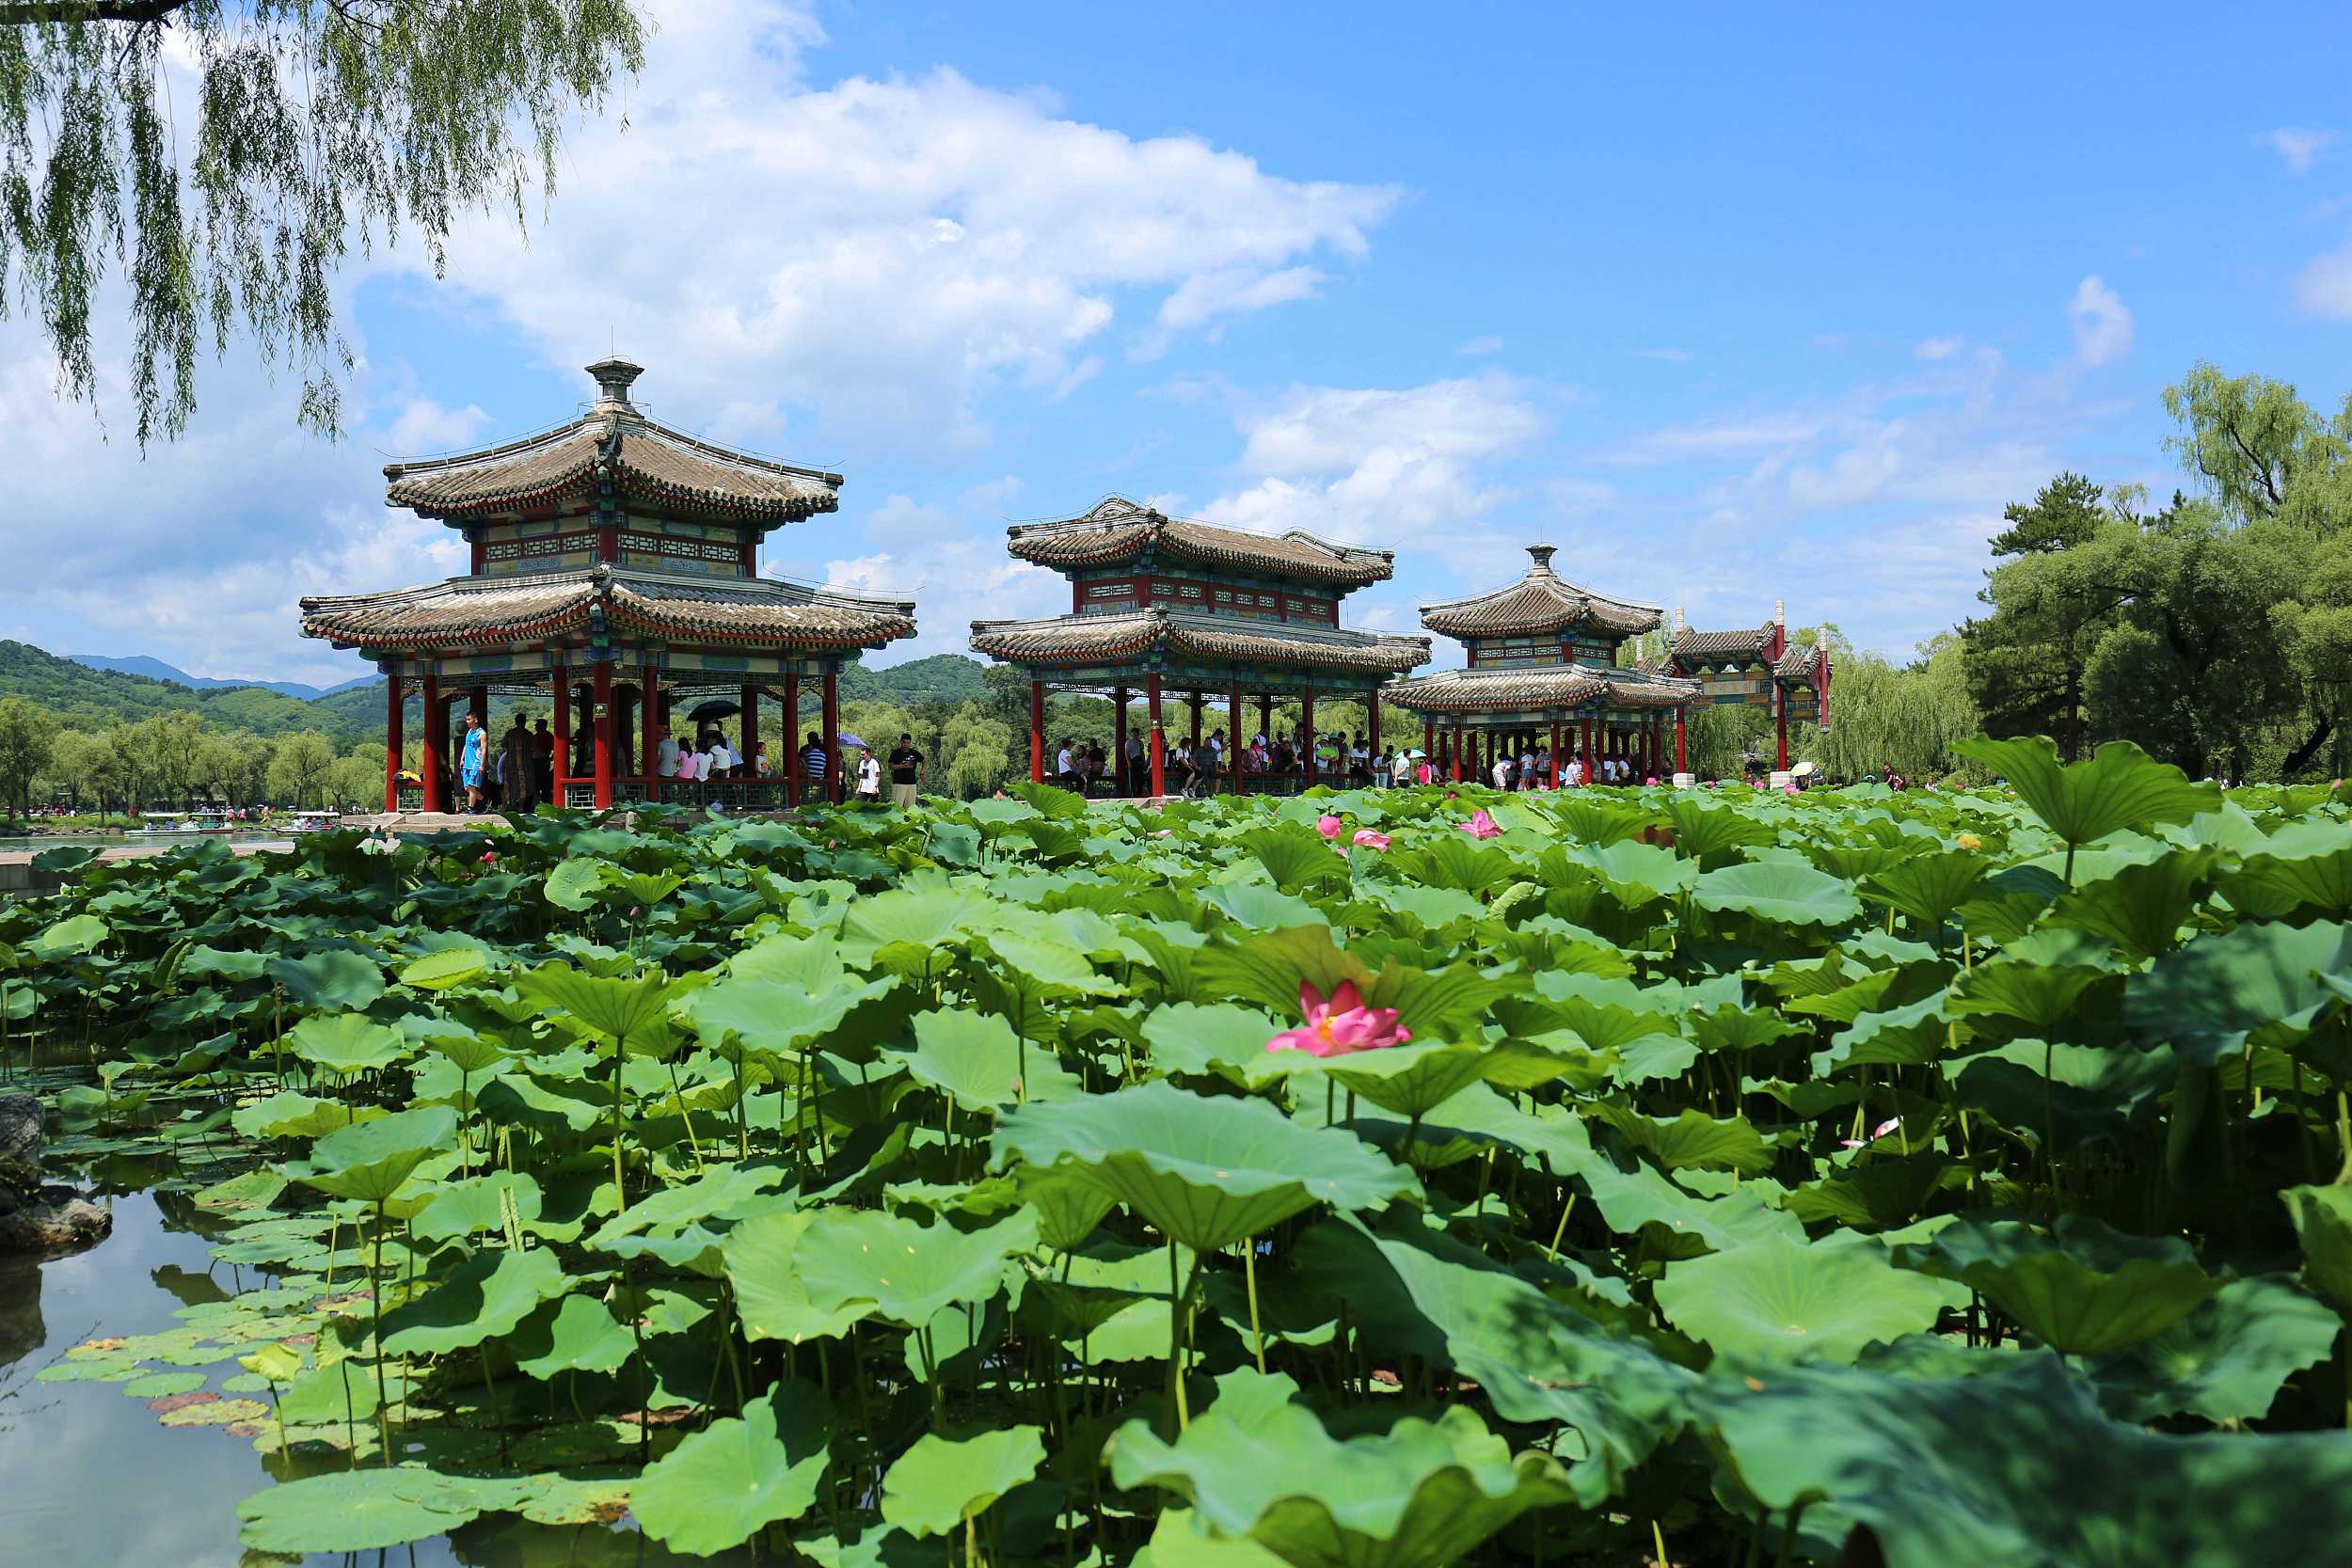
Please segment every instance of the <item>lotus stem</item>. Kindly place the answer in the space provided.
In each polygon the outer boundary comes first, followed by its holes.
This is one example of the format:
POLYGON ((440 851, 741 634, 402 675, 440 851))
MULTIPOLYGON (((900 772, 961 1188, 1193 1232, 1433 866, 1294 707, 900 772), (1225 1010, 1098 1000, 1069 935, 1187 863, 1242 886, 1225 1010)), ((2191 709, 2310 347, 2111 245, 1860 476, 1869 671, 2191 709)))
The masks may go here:
POLYGON ((1243 1244, 1246 1279, 1257 1370, 1262 1376, 1266 1373, 1263 1335, 1262 1330, 1258 1296, 1254 1272, 1255 1238, 1246 1238, 1243 1244))

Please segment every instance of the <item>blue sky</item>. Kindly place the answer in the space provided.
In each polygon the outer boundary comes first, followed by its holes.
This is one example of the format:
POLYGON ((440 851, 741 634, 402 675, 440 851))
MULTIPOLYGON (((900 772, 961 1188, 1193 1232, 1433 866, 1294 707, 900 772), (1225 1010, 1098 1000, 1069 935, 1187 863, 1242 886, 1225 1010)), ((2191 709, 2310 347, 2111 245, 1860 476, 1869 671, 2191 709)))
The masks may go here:
POLYGON ((1968 612, 2000 509, 2064 467, 2169 491, 2160 390, 2199 358, 2289 379, 2331 407, 2352 385, 2352 120, 2340 13, 2272 11, 2251 40, 2182 8, 1987 8, 1945 19, 1910 8, 1661 8, 1647 16, 1464 8, 875 8, 706 0, 662 6, 646 75, 569 143, 557 198, 525 240, 496 221, 466 224, 437 281, 410 246, 354 265, 342 282, 361 368, 351 439, 326 448, 292 429, 292 388, 234 361, 208 369, 191 438, 139 459, 117 377, 98 420, 48 398, 49 368, 21 322, 0 323, 0 446, 43 453, 12 513, 29 568, 0 585, 0 632, 61 651, 151 652, 204 674, 334 678, 358 665, 294 634, 295 596, 416 582, 456 568, 448 535, 379 505, 383 461, 519 433, 570 414, 608 342, 645 363, 643 401, 688 429, 847 472, 842 511, 779 534, 767 560, 790 574, 916 594, 926 653, 961 649, 973 616, 1052 610, 1055 581, 1003 556, 1006 521, 1078 513, 1112 489, 1218 522, 1314 531, 1400 550, 1397 580, 1350 599, 1359 624, 1410 627, 1414 604, 1505 581, 1540 534, 1580 580, 1722 626, 1760 622, 1774 601, 1896 656, 1968 612))

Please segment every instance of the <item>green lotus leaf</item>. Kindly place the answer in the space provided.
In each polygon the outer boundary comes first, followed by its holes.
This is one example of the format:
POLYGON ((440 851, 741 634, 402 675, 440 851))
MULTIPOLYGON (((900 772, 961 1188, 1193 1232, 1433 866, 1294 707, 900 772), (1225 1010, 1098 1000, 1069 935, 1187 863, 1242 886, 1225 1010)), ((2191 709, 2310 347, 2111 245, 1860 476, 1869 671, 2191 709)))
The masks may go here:
POLYGON ((1229 1004, 1202 1005, 1177 1003, 1156 1007, 1143 1019, 1141 1030, 1152 1064, 1163 1072, 1204 1076, 1215 1073, 1243 1084, 1266 1081, 1251 1069, 1263 1068, 1269 1059, 1268 1041, 1290 1025, 1261 1010, 1229 1004))
POLYGON ((2309 1287, 2352 1317, 2352 1184, 2290 1187, 2279 1195, 2287 1208, 2300 1242, 2304 1259, 2303 1276, 2309 1287))
POLYGON ((657 1032, 661 1028, 665 1010, 676 990, 673 980, 658 969, 630 977, 595 975, 563 962, 549 962, 517 974, 514 988, 526 1000, 558 1010, 604 1038, 626 1039, 657 1032))
POLYGON ((455 1145, 456 1117, 447 1106, 410 1109, 342 1128, 319 1139, 313 1146, 309 1164, 290 1169, 302 1181, 336 1196, 380 1204, 388 1202, 426 1157, 455 1145))
POLYGON ((417 959, 403 968, 398 978, 401 984, 419 990, 444 990, 468 982, 484 974, 489 965, 488 954, 482 948, 460 946, 440 949, 417 959))
POLYGON ((302 1020, 284 1038, 293 1054, 342 1077, 385 1068, 407 1055, 409 1046, 399 1031, 357 1013, 315 1015, 302 1020))
POLYGON ((920 1438, 894 1462, 883 1476, 880 1508, 883 1521, 917 1538, 946 1534, 961 1529, 966 1517, 982 1513, 1009 1491, 1031 1479, 1046 1457, 1041 1428, 1029 1424, 996 1429, 959 1442, 931 1433, 920 1438))
POLYGON ((1656 1168, 1645 1164, 1626 1172, 1597 1159, 1582 1171, 1583 1179, 1611 1231, 1629 1237, 1654 1226, 1662 1242, 1652 1253, 1668 1257, 1692 1256, 1698 1251, 1734 1249, 1753 1238, 1774 1235, 1803 1241, 1804 1225, 1796 1216, 1768 1203, 1764 1190, 1750 1183, 1721 1198, 1707 1198, 1676 1184, 1656 1168))
POLYGON ((815 994, 795 982, 740 977, 721 981, 686 995, 679 1009, 706 1045, 718 1047, 732 1036, 751 1049, 784 1054, 829 1035, 875 993, 871 988, 850 983, 815 994))
POLYGON ((1327 995, 1343 982, 1353 980, 1369 998, 1373 976, 1362 961, 1335 946, 1329 927, 1319 924, 1254 936, 1232 946, 1208 945, 1191 955, 1195 986, 1203 996, 1232 998, 1259 1004, 1280 1017, 1296 1017, 1303 984, 1311 984, 1327 995))
POLYGON ((2082 883, 2053 904, 2048 918, 2052 925, 2089 932, 2110 940, 2127 959, 2137 962, 2172 948, 2183 927, 2204 900, 2215 857, 2211 851, 2181 851, 2146 863, 2123 866, 2109 877, 2082 883))
POLYGON ((1867 901, 1887 904, 1931 932, 1938 931, 1959 908, 1978 893, 1992 866, 1979 852, 1954 850, 1909 856, 1868 876, 1861 894, 1867 901))
POLYGON ((1746 862, 1700 874, 1693 891, 1693 901, 1703 909, 1742 913, 1774 925, 1840 927, 1859 917, 1862 909, 1850 882, 1809 866, 1787 862, 1746 862))
POLYGON ((2216 1423, 2252 1421, 2266 1416, 2288 1377, 2328 1357, 2344 1323, 2330 1308, 2308 1294, 2270 1278, 2235 1279, 2165 1331, 2090 1367, 2103 1408, 2122 1420, 2153 1421, 2177 1414, 2191 1414, 2216 1423))
POLYGON ((1431 1112, 1469 1085, 1483 1080, 1490 1058, 1482 1047, 1415 1043, 1324 1058, 1307 1057, 1296 1064, 1295 1093, 1304 1093, 1315 1078, 1327 1078, 1373 1104, 1403 1116, 1419 1117, 1431 1112))
POLYGON ((248 1105, 241 1106, 231 1115, 230 1126, 246 1136, 260 1138, 289 1137, 317 1138, 359 1121, 378 1119, 384 1114, 373 1106, 348 1107, 337 1101, 318 1099, 294 1091, 282 1091, 248 1105))
MULTIPOLYGON (((1003 1265, 1009 1257, 1034 1249, 1039 1240, 1037 1216, 1025 1209, 993 1226, 963 1232, 944 1222, 927 1227, 894 1214, 830 1208, 817 1212, 792 1249, 791 1263, 809 1300, 821 1309, 851 1307, 902 1327, 920 1328, 948 1306, 987 1301, 1003 1288, 1003 1265)), ((735 1259, 729 1259, 729 1277, 738 1277, 735 1259)))
POLYGON ((364 1009, 383 995, 385 988, 381 967, 372 959, 349 951, 329 950, 294 958, 281 954, 269 957, 263 972, 296 1004, 310 1010, 325 1012, 364 1009))
POLYGON ((1815 1074, 1824 1076, 1841 1068, 1870 1065, 1914 1066, 1934 1061, 1956 1042, 1964 1042, 1972 1032, 1963 1025, 1957 1025, 1948 1016, 1950 998, 1940 992, 1905 1006, 1861 1014, 1851 1026, 1835 1037, 1829 1050, 1814 1053, 1811 1063, 1815 1074))
POLYGON ((596 894, 608 884, 607 866, 594 859, 580 856, 564 860, 550 870, 544 880, 543 893, 548 901, 559 908, 577 912, 586 911, 594 905, 596 894))
POLYGON ((410 1221, 410 1229, 420 1239, 429 1241, 464 1240, 484 1232, 500 1233, 504 1229, 509 1210, 527 1230, 541 1216, 544 1196, 538 1180, 526 1172, 498 1171, 485 1175, 442 1183, 410 1221))
POLYGON ((1719 861, 1739 849, 1773 843, 1775 835, 1772 827, 1733 808, 1708 805, 1697 800, 1683 798, 1669 801, 1665 812, 1673 826, 1675 850, 1697 862, 1719 861))
POLYGON ((1566 793, 1547 802, 1547 808, 1555 820, 1580 844, 1604 847, 1632 838, 1656 819, 1652 812, 1619 801, 1578 793, 1566 793))
POLYGON ((1669 1169, 1692 1168, 1731 1170, 1757 1176, 1772 1169, 1773 1153, 1756 1128, 1743 1117, 1715 1118, 1697 1109, 1686 1109, 1670 1118, 1654 1118, 1613 1102, 1594 1101, 1583 1108, 1587 1116, 1607 1122, 1633 1148, 1651 1154, 1669 1169))
POLYGON ((1284 1560, 1249 1539, 1212 1536, 1197 1520, 1192 1510, 1169 1507, 1159 1511, 1150 1542, 1131 1560, 1130 1568, 1284 1568, 1284 1560))
POLYGON ((1212 884, 1200 891, 1200 903, 1243 927, 1257 930, 1283 930, 1311 926, 1328 926, 1330 919, 1311 903, 1263 881, 1229 881, 1212 884))
POLYGON ((91 952, 110 938, 112 929, 105 920, 94 914, 81 913, 56 922, 43 928, 29 944, 34 952, 44 957, 63 957, 91 952))
POLYGON ((1746 1051, 1768 1045, 1799 1032, 1801 1027, 1771 1010, 1732 1006, 1693 1012, 1690 1020, 1692 1037, 1703 1052, 1746 1051))
POLYGON ((1534 1451, 1518 1456, 1466 1406, 1450 1407, 1435 1423, 1408 1416, 1381 1435, 1335 1440, 1310 1409, 1285 1401, 1297 1390, 1291 1378, 1242 1369, 1219 1378, 1217 1402, 1171 1446, 1138 1420, 1120 1426, 1106 1449, 1115 1483, 1123 1488, 1155 1485, 1186 1498, 1198 1521, 1216 1536, 1250 1538, 1297 1568, 1442 1568, 1464 1558, 1530 1508, 1573 1499, 1558 1462, 1534 1451))
POLYGON ((1926 1243, 1899 1245, 1893 1254, 1898 1264, 1964 1284, 1983 1294, 2042 1343, 2069 1354, 2100 1355, 2122 1350, 2164 1332, 2217 1291, 2221 1283, 2204 1273, 2186 1243, 2175 1238, 2150 1239, 2122 1234, 2086 1215, 2061 1215, 2052 1236, 2021 1222, 1965 1215, 1940 1229, 1926 1243))
POLYGON ((2322 973, 2342 974, 2352 952, 2352 927, 2328 921, 2296 927, 2266 922, 2243 925, 2226 932, 2201 937, 2158 958, 2150 970, 2130 976, 2125 992, 2125 1020, 2137 1037, 2170 1044, 2178 1054, 2207 1064, 2246 1050, 2250 1037, 2280 1042, 2298 1035, 2337 994, 2318 977, 2322 973))
POLYGON ((2265 912, 2282 914, 2298 908, 2312 908, 2335 916, 2352 915, 2352 825, 2340 820, 2305 819, 2287 822, 2243 851, 2245 858, 2239 871, 2224 879, 2224 890, 2234 905, 2268 907, 2265 912))
POLYGON ((521 1251, 489 1250, 464 1260, 432 1290, 383 1314, 382 1334, 385 1350, 395 1354, 441 1354, 509 1334, 542 1303, 563 1294, 572 1284, 553 1252, 544 1247, 521 1251))
POLYGON ((575 1293, 564 1296, 551 1313, 542 1309, 518 1327, 508 1341, 518 1370, 533 1378, 545 1380, 568 1371, 611 1372, 626 1365, 635 1351, 635 1337, 600 1302, 588 1295, 575 1293))
POLYGON ((2152 1558, 2185 1568, 2226 1568, 2249 1559, 2292 1563, 2332 1560, 2352 1525, 2352 1448, 2338 1433, 2165 1436, 2106 1418, 2056 1356, 2022 1354, 1985 1371, 1949 1376, 1814 1365, 1725 1372, 1709 1380, 1704 1413, 1740 1488, 1777 1515, 1805 1500, 1804 1533, 1834 1550, 1857 1524, 1867 1525, 1887 1568, 1956 1568, 1962 1564, 2032 1563, 2075 1568, 2142 1568, 2152 1558), (2062 1456, 2064 1484, 2050 1483, 2054 1456, 2062 1456))
POLYGON ((791 1383, 748 1402, 740 1418, 723 1418, 690 1436, 643 1472, 630 1491, 630 1509, 646 1535, 678 1551, 706 1555, 739 1546, 769 1524, 798 1518, 815 1504, 830 1454, 833 1415, 822 1396, 805 1383, 791 1383))
POLYGON ((793 1344, 837 1336, 869 1314, 866 1299, 814 1299, 795 1262, 801 1241, 816 1220, 816 1211, 770 1212, 747 1220, 730 1228, 721 1247, 722 1267, 737 1296, 737 1306, 748 1338, 780 1339, 793 1344))
POLYGON ((383 1468, 333 1472, 281 1483, 243 1498, 237 1505, 241 1543, 253 1549, 295 1557, 378 1550, 442 1534, 469 1522, 480 1511, 467 1505, 429 1506, 402 1495, 415 1488, 417 1472, 383 1468))
POLYGON ((1415 1179, 1343 1132, 1302 1127, 1262 1101, 1200 1097, 1160 1081, 1105 1096, 1057 1103, 1033 1103, 1006 1114, 993 1135, 993 1164, 999 1169, 1017 1160, 1050 1169, 1065 1167, 1084 1173, 1171 1240, 1202 1252, 1227 1247, 1319 1202, 1345 1211, 1376 1209, 1396 1198, 1420 1196, 1415 1179))
POLYGON ((842 926, 841 951, 846 960, 862 968, 871 964, 882 949, 901 946, 918 950, 924 955, 956 948, 966 934, 994 926, 993 911, 988 900, 973 894, 934 890, 917 891, 901 889, 857 900, 842 926))
POLYGON ((1093 993, 1118 990, 1116 985, 1098 974, 1084 954, 1062 942, 993 929, 984 939, 990 951, 1027 984, 1057 991, 1093 993))
POLYGON ((2190 783, 2177 767, 2157 762, 2129 741, 2112 741, 2100 745, 2089 761, 2060 766, 2056 744, 2044 736, 2004 740, 1979 737, 1954 742, 1951 750, 2006 778, 2034 814, 2061 843, 2073 848, 2126 830, 2142 831, 2163 824, 2182 822, 2221 805, 2219 791, 2213 785, 2190 783))
MULTIPOLYGON (((1829 1221, 1869 1231, 1900 1227, 1917 1218, 1943 1186, 1952 1164, 1940 1153, 1928 1152, 1898 1157, 1876 1157, 1853 1165, 1842 1173, 1796 1189, 1784 1201, 1784 1208, 1809 1225, 1829 1221)), ((1890 1133, 1881 1148, 1898 1142, 1890 1133)))
POLYGON ((1239 835, 1235 847, 1256 858, 1279 889, 1294 893, 1324 882, 1344 880, 1348 873, 1345 863, 1332 852, 1332 846, 1312 828, 1294 823, 1285 823, 1274 827, 1255 829, 1239 835))
POLYGON ((2015 1019, 2038 1032, 2050 1033, 2062 1023, 2085 990, 2107 976, 2106 971, 2093 967, 2021 959, 1981 963, 1962 976, 1953 986, 1949 1010, 1964 1015, 1988 1014, 2015 1019))
POLYGON ((1718 1354, 1753 1361, 1814 1359, 1851 1363, 1866 1345, 1932 1328, 1951 1293, 1932 1281, 1889 1264, 1883 1250, 1865 1238, 1848 1235, 1807 1244, 1774 1237, 1669 1264, 1654 1290, 1659 1309, 1675 1326, 1718 1354))
POLYGON ((1116 1201, 1108 1190, 1077 1170, 1022 1164, 1015 1180, 1020 1198, 1038 1214, 1041 1241, 1062 1253, 1074 1249, 1092 1233, 1116 1201))
POLYGON ((912 1021, 917 1045, 913 1051, 884 1052, 882 1060, 903 1065, 915 1080, 946 1094, 962 1112, 994 1112, 1025 1098, 1035 1100, 1068 1098, 1084 1092, 1079 1080, 1059 1066, 1052 1052, 1034 1045, 1025 1050, 1009 1022, 1002 1015, 958 1010, 919 1012, 912 1021))
POLYGON ((1695 862, 1683 859, 1672 850, 1623 839, 1604 843, 1585 842, 1558 850, 1565 864, 1584 867, 1597 875, 1620 904, 1631 910, 1691 889, 1701 875, 1695 862))

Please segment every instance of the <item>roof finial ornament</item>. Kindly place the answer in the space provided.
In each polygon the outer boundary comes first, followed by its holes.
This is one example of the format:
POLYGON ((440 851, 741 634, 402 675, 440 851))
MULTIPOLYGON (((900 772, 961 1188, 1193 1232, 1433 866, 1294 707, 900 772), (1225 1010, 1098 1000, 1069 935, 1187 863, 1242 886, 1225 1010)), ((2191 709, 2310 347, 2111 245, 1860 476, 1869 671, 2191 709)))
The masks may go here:
POLYGON ((1674 635, 1678 638, 1686 628, 1684 607, 1677 606, 1674 610, 1673 617, 1674 635))
POLYGON ((1772 624, 1776 626, 1786 626, 1785 599, 1776 599, 1772 624))
POLYGON ((1551 571, 1549 563, 1556 547, 1547 544, 1539 544, 1526 547, 1533 560, 1534 572, 1548 574, 1551 571))
POLYGON ((597 404, 633 408, 628 396, 631 385, 643 372, 643 367, 614 355, 584 367, 598 386, 597 404))

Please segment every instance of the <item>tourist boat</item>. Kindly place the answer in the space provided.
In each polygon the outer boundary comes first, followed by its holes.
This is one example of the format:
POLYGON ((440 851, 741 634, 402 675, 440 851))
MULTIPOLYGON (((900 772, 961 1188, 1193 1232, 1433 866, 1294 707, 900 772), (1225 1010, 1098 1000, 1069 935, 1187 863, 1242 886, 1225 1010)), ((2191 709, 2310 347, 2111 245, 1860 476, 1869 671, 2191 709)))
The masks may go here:
POLYGON ((323 810, 306 810, 295 813, 291 824, 291 831, 295 834, 337 830, 341 825, 340 813, 323 810))
POLYGON ((152 837, 185 837, 200 835, 226 835, 233 830, 226 813, 215 810, 201 810, 191 813, 143 813, 141 827, 132 830, 129 836, 152 837))

